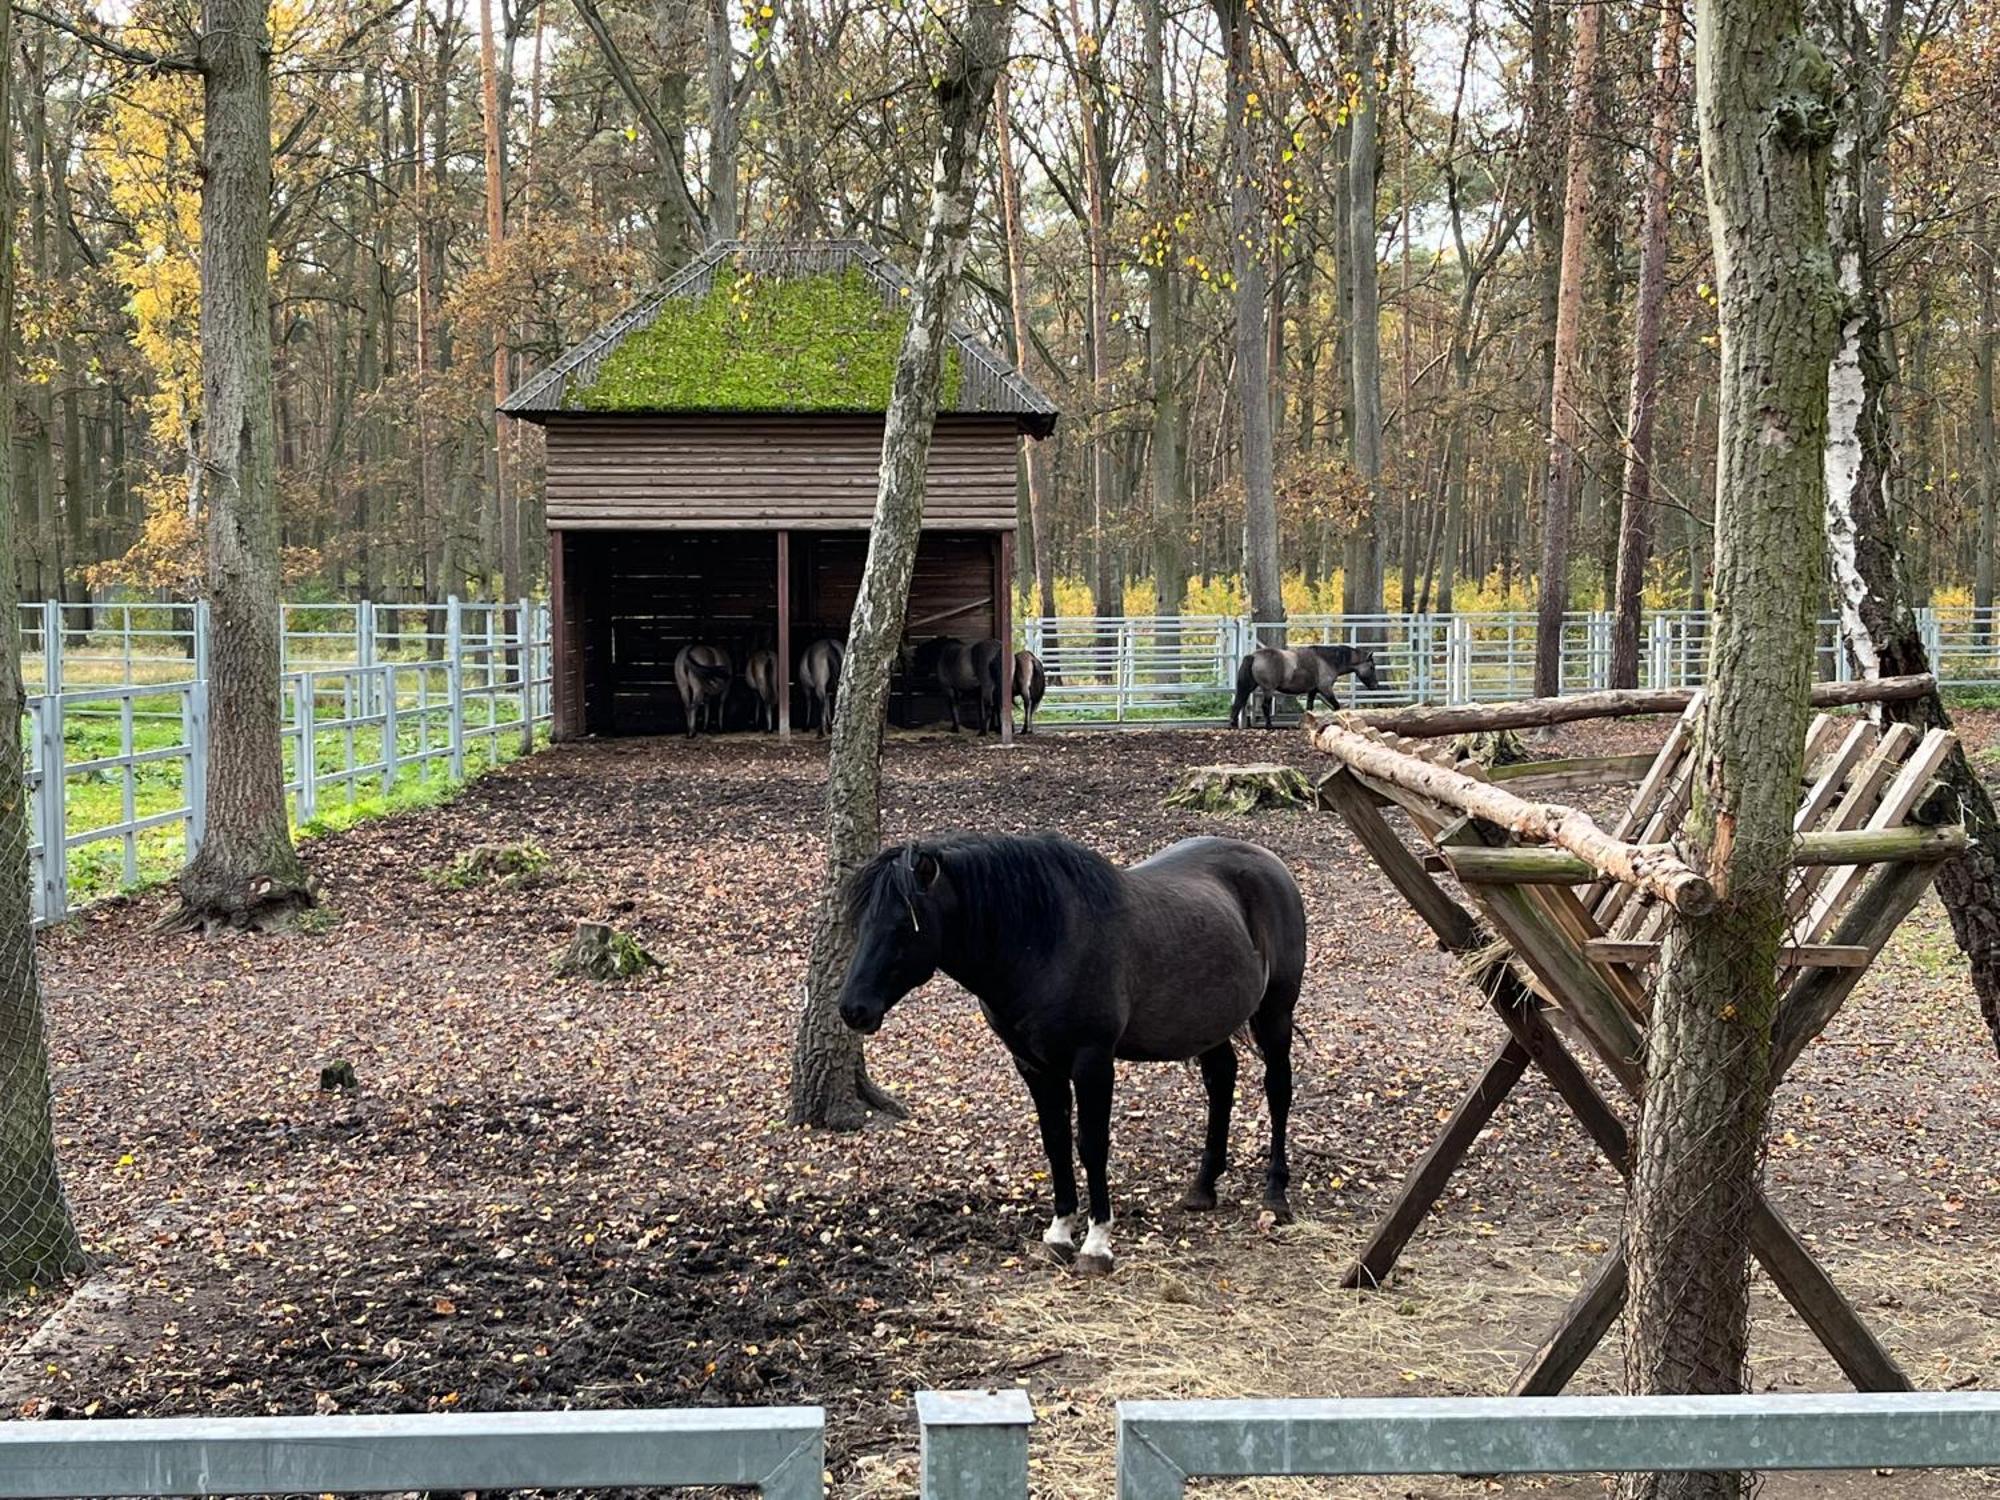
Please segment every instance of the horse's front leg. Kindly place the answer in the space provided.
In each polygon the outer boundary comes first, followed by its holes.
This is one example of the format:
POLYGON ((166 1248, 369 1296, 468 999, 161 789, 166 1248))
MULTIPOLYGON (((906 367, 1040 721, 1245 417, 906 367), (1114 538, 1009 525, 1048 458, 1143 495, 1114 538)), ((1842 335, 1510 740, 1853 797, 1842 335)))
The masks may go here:
POLYGON ((1071 1122, 1071 1081, 1060 1072, 1040 1069, 1016 1057, 1016 1067, 1030 1090, 1048 1163, 1054 1198, 1054 1217, 1042 1236, 1045 1245, 1065 1251, 1074 1247, 1073 1222, 1078 1206, 1071 1122))
POLYGON ((1090 1224, 1086 1239, 1076 1261, 1076 1270, 1085 1275, 1109 1274, 1114 1262, 1111 1240, 1112 1213, 1108 1188, 1108 1150, 1114 1074, 1113 1058, 1109 1048, 1081 1050, 1071 1068, 1077 1107, 1077 1137, 1086 1179, 1090 1224))

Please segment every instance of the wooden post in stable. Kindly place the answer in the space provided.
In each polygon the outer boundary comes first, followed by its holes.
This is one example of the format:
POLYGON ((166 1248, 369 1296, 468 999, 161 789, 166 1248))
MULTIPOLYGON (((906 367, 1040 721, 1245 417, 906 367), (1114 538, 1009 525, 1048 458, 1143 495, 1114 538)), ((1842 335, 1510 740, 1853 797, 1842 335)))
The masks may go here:
POLYGON ((1013 742, 1012 702, 1014 671, 1014 651, 1011 619, 1014 531, 1005 529, 998 534, 995 550, 995 574, 994 589, 997 637, 1000 644, 999 679, 999 734, 1002 745, 1011 746, 1013 742))
POLYGON ((791 628, 791 590, 790 529, 780 528, 776 535, 776 657, 777 727, 780 740, 789 740, 791 736, 792 664, 791 628))

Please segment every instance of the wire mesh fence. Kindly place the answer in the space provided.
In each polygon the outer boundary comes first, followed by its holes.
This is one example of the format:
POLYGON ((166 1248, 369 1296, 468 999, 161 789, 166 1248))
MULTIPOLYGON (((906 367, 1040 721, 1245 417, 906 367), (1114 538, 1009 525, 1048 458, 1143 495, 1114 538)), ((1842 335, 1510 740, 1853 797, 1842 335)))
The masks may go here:
MULTIPOLYGON (((29 864, 36 922, 60 920, 83 902, 169 874, 191 857, 203 837, 208 723, 207 610, 199 604, 77 605, 54 601, 22 608, 23 660, 28 690, 23 727, 29 794, 29 864)), ((548 612, 532 600, 495 603, 451 600, 414 605, 283 605, 283 749, 287 787, 298 824, 429 784, 445 784, 527 750, 552 718, 548 612)))

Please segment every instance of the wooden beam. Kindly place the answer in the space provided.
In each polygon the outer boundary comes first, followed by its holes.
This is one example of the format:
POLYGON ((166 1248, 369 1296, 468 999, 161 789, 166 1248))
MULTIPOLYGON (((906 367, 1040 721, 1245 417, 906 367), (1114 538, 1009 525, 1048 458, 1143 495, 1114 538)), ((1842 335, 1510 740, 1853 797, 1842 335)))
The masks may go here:
POLYGON ((1380 1285, 1489 1120, 1529 1066, 1529 1053, 1510 1035, 1464 1095, 1433 1142, 1407 1174, 1392 1203, 1339 1283, 1345 1289, 1369 1289, 1380 1285))
MULTIPOLYGON (((1564 697, 1521 700, 1514 703, 1392 708, 1350 711, 1339 717, 1393 733, 1429 738, 1506 729, 1534 728, 1587 719, 1682 712, 1694 698, 1696 689, 1621 689, 1564 697)), ((1823 708, 1915 699, 1935 691, 1935 677, 1922 675, 1813 684, 1811 706, 1823 708)))
POLYGON ((777 721, 781 740, 789 740, 791 736, 792 675, 791 600, 791 537, 789 529, 780 529, 776 538, 777 634, 777 721))
POLYGON ((1531 1355, 1508 1390, 1511 1396, 1553 1396, 1559 1394, 1601 1341, 1622 1311, 1628 1292, 1628 1265, 1622 1243, 1600 1262, 1542 1345, 1531 1355))
POLYGON ((1793 864, 1803 866, 1861 866, 1901 862, 1935 863, 1957 856, 1969 846, 1969 837, 1961 824, 1931 827, 1904 825, 1891 827, 1802 834, 1796 839, 1793 864))
POLYGON ((1570 758, 1561 760, 1523 762, 1518 764, 1485 768, 1485 779, 1518 792, 1530 790, 1540 793, 1636 782, 1645 777, 1657 758, 1655 752, 1638 752, 1633 754, 1570 758))
POLYGON ((1627 844, 1605 833, 1586 813, 1557 804, 1532 802, 1447 768, 1411 758, 1337 724, 1323 724, 1312 735, 1315 747, 1377 780, 1402 787, 1437 803, 1491 822, 1516 834, 1557 845, 1590 862, 1594 870, 1642 888, 1686 914, 1698 915, 1714 907, 1714 893, 1707 880, 1680 861, 1668 848, 1627 844))
MULTIPOLYGON (((1874 957, 1874 950, 1858 945, 1824 944, 1788 945, 1780 949, 1780 961, 1788 967, 1810 968, 1865 969, 1874 957)), ((1656 960, 1662 945, 1659 940, 1644 941, 1596 938, 1587 940, 1584 945, 1585 955, 1600 963, 1641 964, 1656 960)))

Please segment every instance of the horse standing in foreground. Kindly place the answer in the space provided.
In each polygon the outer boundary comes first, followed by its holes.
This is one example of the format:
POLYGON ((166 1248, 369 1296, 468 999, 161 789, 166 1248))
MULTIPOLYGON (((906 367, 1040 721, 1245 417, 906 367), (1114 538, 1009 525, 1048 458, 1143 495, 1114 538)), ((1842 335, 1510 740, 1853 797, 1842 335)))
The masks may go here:
POLYGON ((1272 728, 1274 701, 1279 694, 1303 695, 1309 712, 1316 696, 1323 696, 1334 709, 1340 707, 1334 691, 1339 677, 1351 672, 1360 686, 1373 690, 1379 686, 1373 651, 1342 645, 1319 645, 1294 648, 1262 648, 1244 657, 1240 664, 1229 722, 1231 728, 1250 727, 1251 716, 1243 712, 1253 693, 1260 694, 1264 728, 1272 728))
POLYGON ((1087 1275, 1109 1272, 1113 1261, 1107 1164, 1115 1061, 1199 1061, 1209 1104, 1204 1148, 1183 1208, 1211 1210, 1224 1169, 1237 1067, 1234 1037, 1246 1025, 1264 1057, 1272 1140, 1262 1201, 1279 1222, 1290 1222, 1286 1130, 1291 1101, 1293 1016, 1305 966, 1305 915, 1298 885, 1279 858, 1254 844, 1209 837, 1186 840, 1123 870, 1066 838, 952 836, 887 848, 855 874, 848 895, 857 942, 838 1005, 848 1027, 873 1034, 894 1003, 941 970, 974 994, 1033 1097, 1054 1191, 1054 1218, 1042 1238, 1053 1247, 1071 1247, 1078 1201, 1072 1154, 1072 1114, 1088 1187, 1089 1230, 1075 1265, 1087 1275))

